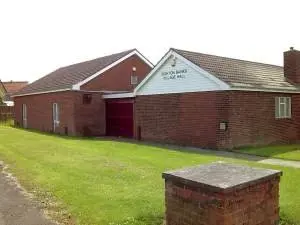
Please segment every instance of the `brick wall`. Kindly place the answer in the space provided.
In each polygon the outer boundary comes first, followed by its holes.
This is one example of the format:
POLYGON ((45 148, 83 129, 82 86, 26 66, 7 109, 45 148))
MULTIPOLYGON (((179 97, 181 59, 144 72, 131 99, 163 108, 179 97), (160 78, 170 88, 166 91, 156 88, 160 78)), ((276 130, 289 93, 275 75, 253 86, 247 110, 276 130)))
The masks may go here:
POLYGON ((299 138, 300 107, 300 95, 294 94, 236 91, 225 91, 221 92, 206 92, 177 94, 137 96, 135 107, 135 115, 136 137, 139 126, 141 130, 141 139, 175 144, 186 145, 210 148, 233 148, 250 145, 264 145, 276 143, 283 143, 296 142, 299 138), (292 119, 275 119, 275 96, 292 96, 292 119), (220 130, 219 127, 220 122, 227 122, 228 126, 227 130, 220 130))
POLYGON ((206 92, 204 93, 191 93, 179 94, 157 95, 137 96, 135 107, 135 124, 136 128, 140 127, 141 131, 141 139, 161 142, 188 145, 192 145, 213 148, 216 146, 216 133, 218 116, 216 106, 216 102, 219 94, 215 92, 206 92))
POLYGON ((92 103, 89 105, 83 105, 82 95, 86 92, 67 91, 63 92, 59 92, 37 95, 15 97, 15 117, 16 125, 22 126, 22 104, 27 104, 27 122, 28 128, 49 132, 53 132, 53 120, 52 109, 53 103, 58 103, 59 110, 60 123, 55 132, 63 134, 67 131, 69 135, 103 135, 105 132, 105 118, 104 114, 105 110, 105 106, 100 93, 92 93, 92 103))
POLYGON ((81 90, 92 90, 101 91, 99 90, 108 91, 132 91, 135 86, 131 85, 132 66, 136 67, 135 75, 138 76, 138 82, 142 81, 145 76, 151 71, 151 67, 138 57, 138 56, 134 55, 131 57, 114 67, 97 77, 92 80, 81 87, 81 90))
POLYGON ((242 189, 232 191, 227 193, 223 193, 199 187, 195 187, 171 180, 166 180, 165 187, 166 220, 168 225, 224 225, 242 224, 253 225, 258 225, 262 224, 267 225, 275 225, 279 220, 279 182, 280 178, 276 177, 266 181, 258 183, 254 185, 248 186, 242 189))
POLYGON ((218 147, 223 148, 231 148, 250 145, 258 145, 279 144, 299 141, 300 110, 298 106, 300 105, 300 95, 296 94, 292 94, 276 93, 231 91, 233 92, 226 92, 224 98, 227 102, 222 110, 225 115, 227 114, 228 127, 228 131, 218 136, 218 147), (286 96, 292 98, 292 118, 278 119, 275 118, 275 96, 286 96))
POLYGON ((46 94, 36 95, 17 97, 14 98, 15 106, 15 124, 22 126, 22 104, 27 104, 27 124, 28 128, 33 129, 49 132, 53 132, 53 118, 52 111, 53 103, 58 103, 60 111, 60 124, 56 131, 59 133, 64 133, 64 127, 68 127, 69 134, 73 135, 75 134, 74 119, 74 103, 74 93, 66 91, 67 92, 59 92, 46 94))
POLYGON ((100 136, 105 135, 105 126, 106 128, 105 119, 105 102, 102 98, 102 93, 93 93, 77 92, 74 102, 75 102, 75 124, 76 134, 82 136, 100 136), (83 100, 82 98, 83 94, 92 94, 92 99, 90 104, 83 104, 83 100))
POLYGON ((284 74, 287 79, 291 82, 297 84, 299 84, 300 82, 300 51, 292 49, 293 50, 291 50, 284 52, 284 74))

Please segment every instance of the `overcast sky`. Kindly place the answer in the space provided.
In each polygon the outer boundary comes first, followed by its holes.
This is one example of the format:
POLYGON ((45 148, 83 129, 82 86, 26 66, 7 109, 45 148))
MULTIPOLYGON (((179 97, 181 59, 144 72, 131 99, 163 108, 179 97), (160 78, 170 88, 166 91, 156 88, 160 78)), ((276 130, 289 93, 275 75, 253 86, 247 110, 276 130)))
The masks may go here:
POLYGON ((0 77, 1 81, 12 80, 26 80, 33 81, 59 67, 82 61, 91 59, 137 47, 151 62, 156 63, 170 47, 242 59, 282 65, 282 52, 288 50, 290 46, 300 49, 299 6, 296 0, 252 0, 248 1, 218 0, 186 0, 182 1, 172 0, 108 0, 104 1, 74 0, 0 0, 0 77))

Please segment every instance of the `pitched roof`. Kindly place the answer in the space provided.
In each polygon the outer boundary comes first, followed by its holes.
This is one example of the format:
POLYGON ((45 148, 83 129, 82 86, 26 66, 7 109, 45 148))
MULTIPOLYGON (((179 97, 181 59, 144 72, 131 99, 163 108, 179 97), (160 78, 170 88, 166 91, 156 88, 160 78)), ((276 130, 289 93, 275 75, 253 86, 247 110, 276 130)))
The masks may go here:
POLYGON ((283 71, 283 67, 279 66, 261 63, 242 60, 206 54, 176 49, 170 49, 172 50, 208 72, 231 86, 233 88, 258 89, 287 90, 300 90, 299 88, 286 80, 283 71))
POLYGON ((25 86, 29 84, 28 83, 27 81, 5 81, 7 82, 2 82, 7 92, 7 93, 12 94, 20 90, 25 87, 25 86))
POLYGON ((67 89, 72 89, 73 85, 75 85, 85 80, 98 72, 131 53, 138 50, 134 49, 126 51, 106 56, 91 60, 60 68, 51 73, 28 85, 16 93, 14 95, 24 95, 43 92, 48 92, 67 89))

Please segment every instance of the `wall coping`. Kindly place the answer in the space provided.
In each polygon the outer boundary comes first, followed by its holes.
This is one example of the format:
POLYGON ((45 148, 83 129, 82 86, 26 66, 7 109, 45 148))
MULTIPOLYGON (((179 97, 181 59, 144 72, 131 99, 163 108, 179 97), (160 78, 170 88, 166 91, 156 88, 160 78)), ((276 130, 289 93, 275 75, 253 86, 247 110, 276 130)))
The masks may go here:
POLYGON ((282 171, 276 170, 267 169, 259 168, 255 168, 247 166, 237 165, 219 161, 209 164, 172 171, 163 172, 162 176, 165 180, 169 180, 191 186, 195 187, 204 188, 209 191, 213 191, 223 193, 227 193, 232 191, 241 189, 278 177, 282 176, 282 171))

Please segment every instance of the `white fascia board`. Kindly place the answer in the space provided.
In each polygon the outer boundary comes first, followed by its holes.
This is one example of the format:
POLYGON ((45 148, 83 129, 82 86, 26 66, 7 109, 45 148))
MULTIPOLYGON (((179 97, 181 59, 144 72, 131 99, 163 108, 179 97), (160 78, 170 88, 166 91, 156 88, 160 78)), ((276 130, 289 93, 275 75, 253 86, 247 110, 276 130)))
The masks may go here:
POLYGON ((165 62, 171 55, 173 55, 179 59, 185 62, 186 64, 205 76, 209 79, 216 83, 220 88, 222 90, 229 90, 230 88, 230 86, 226 83, 219 79, 213 75, 204 70, 187 59, 180 55, 174 51, 173 50, 169 50, 169 51, 159 62, 152 70, 135 89, 134 92, 136 94, 140 88, 141 89, 147 82, 155 73, 165 62))
POLYGON ((140 58, 147 64, 152 68, 153 68, 153 64, 148 60, 141 54, 136 50, 134 50, 125 56, 114 62, 96 73, 82 81, 74 85, 73 85, 72 89, 75 90, 80 90, 80 87, 98 76, 102 74, 108 70, 119 64, 124 61, 130 57, 134 55, 136 55, 140 58))
POLYGON ((172 54, 172 50, 169 50, 165 56, 160 60, 150 72, 138 85, 134 90, 134 94, 136 94, 139 89, 147 83, 147 82, 152 76, 163 64, 172 54))
POLYGON ((61 92, 66 91, 70 91, 73 89, 68 88, 67 89, 63 89, 48 91, 35 92, 26 94, 13 95, 10 97, 16 97, 27 96, 32 95, 45 94, 50 93, 61 92))
POLYGON ((270 89, 264 88, 258 89, 252 88, 254 89, 248 88, 238 88, 232 87, 231 86, 230 91, 247 91, 260 92, 264 92, 281 93, 300 93, 300 90, 296 90, 282 89, 284 90, 276 89, 270 89))
POLYGON ((121 93, 117 94, 108 94, 101 96, 105 99, 109 99, 122 98, 131 98, 135 97, 135 94, 133 93, 121 93))

